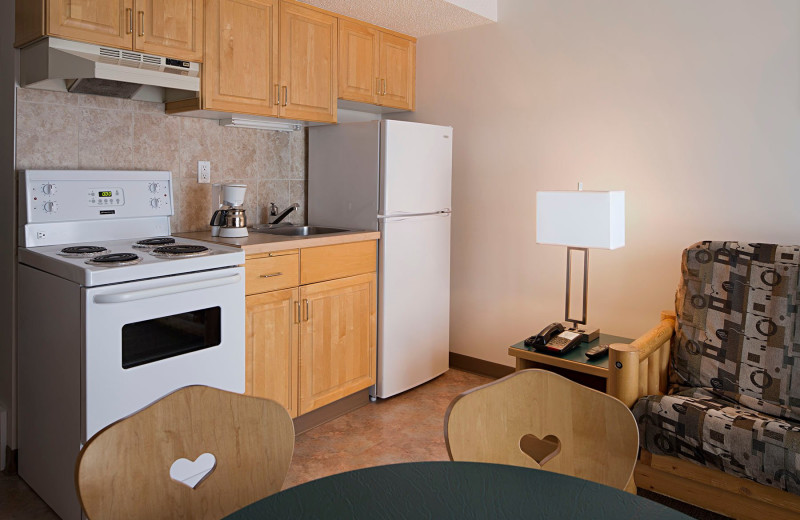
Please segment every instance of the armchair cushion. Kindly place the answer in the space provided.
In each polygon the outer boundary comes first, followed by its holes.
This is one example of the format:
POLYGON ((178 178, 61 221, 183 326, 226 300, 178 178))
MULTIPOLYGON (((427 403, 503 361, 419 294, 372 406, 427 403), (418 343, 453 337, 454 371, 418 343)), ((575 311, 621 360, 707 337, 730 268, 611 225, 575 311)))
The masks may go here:
POLYGON ((674 456, 800 495, 800 423, 774 417, 748 409, 701 388, 694 388, 672 395, 653 395, 642 398, 634 405, 633 412, 639 425, 641 447, 654 454, 674 456))
POLYGON ((798 312, 800 247, 757 243, 717 242, 706 241, 695 244, 682 253, 682 280, 676 296, 677 323, 671 351, 671 382, 684 387, 703 387, 721 397, 727 397, 749 408, 779 417, 800 420, 800 316, 798 312))

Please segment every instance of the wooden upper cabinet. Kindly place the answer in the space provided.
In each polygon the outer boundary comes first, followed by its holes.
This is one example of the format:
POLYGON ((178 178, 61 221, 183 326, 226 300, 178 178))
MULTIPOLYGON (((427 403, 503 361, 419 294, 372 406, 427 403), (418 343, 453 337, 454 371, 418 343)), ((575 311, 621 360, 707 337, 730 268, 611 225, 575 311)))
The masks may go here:
POLYGON ((204 15, 203 0, 135 0, 134 49, 138 51, 191 61, 203 61, 203 21, 204 15))
POLYGON ((415 42, 386 33, 380 33, 380 76, 382 84, 379 99, 380 105, 403 109, 413 110, 415 106, 415 56, 416 46, 415 42))
POLYGON ((336 122, 337 96, 337 61, 338 21, 336 17, 320 10, 307 7, 300 3, 281 0, 280 7, 280 82, 281 96, 280 116, 293 119, 323 122, 336 122))
MULTIPOLYGON (((49 22, 47 28, 48 34, 59 37, 102 45, 125 48, 131 48, 132 42, 133 0, 50 0, 49 22)), ((29 0, 32 4, 37 3, 33 0, 29 0)))
POLYGON ((339 98, 348 100, 407 110, 413 110, 415 106, 415 68, 416 46, 415 40, 368 24, 347 18, 339 18, 339 98))
POLYGON ((206 53, 203 71, 203 108, 223 111, 270 116, 278 116, 278 0, 206 0, 206 53))
POLYGON ((344 19, 339 19, 339 72, 338 76, 339 97, 344 99, 373 104, 378 104, 378 91, 380 87, 379 52, 379 32, 374 27, 344 19))
POLYGON ((16 36, 15 45, 22 46, 44 36, 52 36, 122 49, 128 49, 188 61, 203 61, 203 34, 204 12, 203 0, 16 0, 16 36))

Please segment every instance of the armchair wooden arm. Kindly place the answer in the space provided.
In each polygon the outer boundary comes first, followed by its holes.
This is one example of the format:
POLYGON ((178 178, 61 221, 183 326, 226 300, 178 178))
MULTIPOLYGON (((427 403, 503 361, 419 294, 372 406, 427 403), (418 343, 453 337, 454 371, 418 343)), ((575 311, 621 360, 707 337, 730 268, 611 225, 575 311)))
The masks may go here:
POLYGON ((609 372, 607 386, 607 393, 615 397, 630 407, 641 397, 647 395, 664 394, 667 384, 667 368, 669 360, 670 339, 674 333, 676 317, 673 312, 663 311, 659 324, 630 344, 612 344, 609 350, 609 372))

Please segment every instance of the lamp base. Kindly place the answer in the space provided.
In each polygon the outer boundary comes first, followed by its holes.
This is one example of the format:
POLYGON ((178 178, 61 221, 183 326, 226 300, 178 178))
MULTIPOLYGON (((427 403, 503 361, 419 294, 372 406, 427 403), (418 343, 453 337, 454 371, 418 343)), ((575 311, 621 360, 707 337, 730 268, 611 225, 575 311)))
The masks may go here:
POLYGON ((600 333, 599 329, 594 327, 590 325, 584 325, 569 322, 565 323, 564 322, 565 330, 578 333, 582 335, 582 342, 586 343, 594 341, 598 339, 600 333))

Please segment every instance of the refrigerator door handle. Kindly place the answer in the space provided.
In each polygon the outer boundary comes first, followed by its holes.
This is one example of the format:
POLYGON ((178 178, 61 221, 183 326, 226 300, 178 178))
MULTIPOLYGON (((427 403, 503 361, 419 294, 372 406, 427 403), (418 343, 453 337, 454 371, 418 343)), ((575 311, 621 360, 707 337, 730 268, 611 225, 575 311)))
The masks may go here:
POLYGON ((448 215, 452 214, 452 210, 449 208, 445 208, 438 211, 433 212, 417 213, 412 213, 396 212, 390 215, 385 215, 381 214, 377 215, 378 220, 382 220, 400 218, 414 217, 419 216, 442 215, 448 215))

